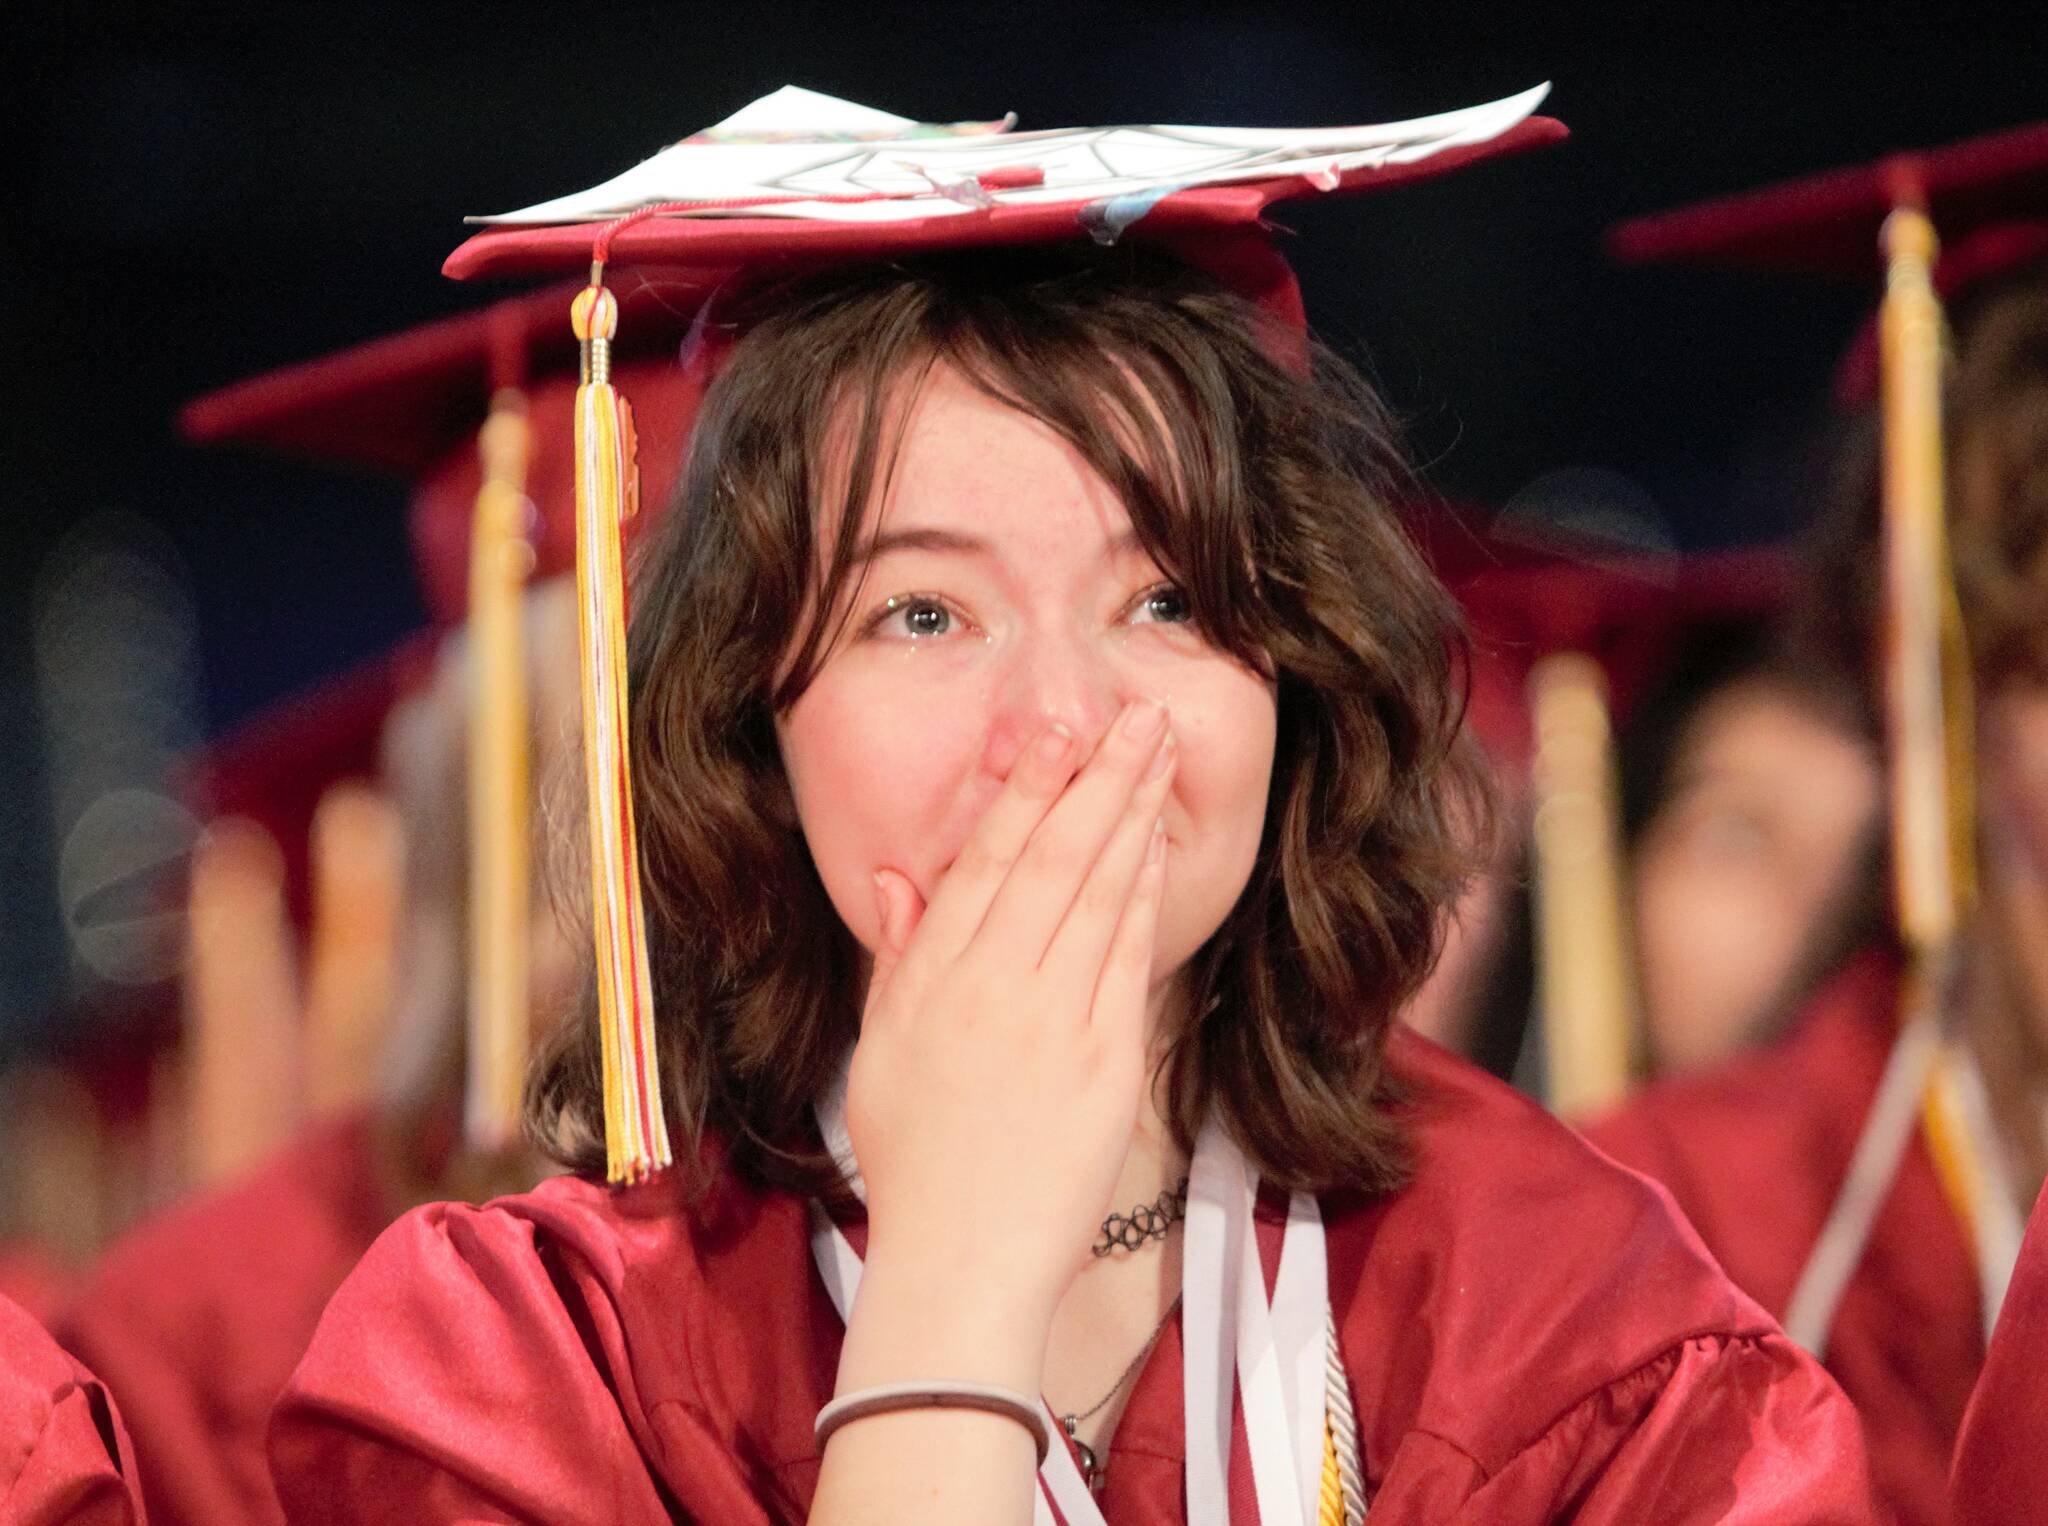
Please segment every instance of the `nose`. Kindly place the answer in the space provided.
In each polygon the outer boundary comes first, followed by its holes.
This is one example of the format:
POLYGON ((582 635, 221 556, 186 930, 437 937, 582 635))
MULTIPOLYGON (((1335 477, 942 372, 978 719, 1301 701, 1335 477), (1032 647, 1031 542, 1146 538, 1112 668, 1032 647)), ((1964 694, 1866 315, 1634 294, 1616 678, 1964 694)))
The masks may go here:
POLYGON ((993 687, 985 766, 996 778, 1006 778, 1023 750, 1049 726, 1061 723, 1075 736, 1079 756, 1087 757, 1126 703, 1140 696, 1102 645, 1079 637, 1064 638, 1042 635, 1014 651, 1003 664, 993 687))

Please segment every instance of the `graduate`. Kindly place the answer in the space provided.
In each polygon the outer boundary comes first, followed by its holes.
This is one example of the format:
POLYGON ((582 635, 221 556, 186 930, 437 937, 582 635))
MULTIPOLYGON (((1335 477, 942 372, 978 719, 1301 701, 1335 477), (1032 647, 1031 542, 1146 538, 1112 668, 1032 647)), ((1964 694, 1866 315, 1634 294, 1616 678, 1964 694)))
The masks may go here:
POLYGON ((1644 1079, 1707 1065, 1762 1041, 1812 989, 1814 949, 1831 949, 1868 920, 1880 781, 1858 702, 1838 671, 1800 656, 1777 629, 1792 568, 1788 550, 1769 548, 1686 555, 1501 537, 1490 565, 1448 577, 1474 635, 1474 687, 1467 720, 1517 803, 1516 822, 1569 828, 1557 843, 1525 827, 1465 906, 1412 1022, 1436 1024, 1452 1047, 1535 1091, 1566 1113, 1614 1103, 1644 1079), (1560 779, 1538 764, 1539 714, 1563 715, 1583 735, 1551 739, 1551 755, 1583 754, 1586 779, 1560 779), (1570 1050, 1572 1027, 1589 1028, 1598 1084, 1551 1073, 1570 1050), (1588 934, 1604 920, 1613 926, 1606 944, 1588 934), (1448 975, 1461 975, 1461 991, 1441 991, 1448 975))
POLYGON ((596 1017, 541 1057, 529 1088, 534 1127, 577 1172, 486 1207, 428 1206, 395 1224, 335 1298, 272 1423, 272 1468, 290 1519, 798 1522, 1381 1521, 1860 1521, 1870 1506, 1853 1416, 1823 1374, 1719 1274, 1655 1189, 1608 1165, 1530 1103, 1390 1021, 1425 973, 1469 856, 1476 773, 1458 738, 1454 608, 1394 519, 1401 478, 1381 404, 1304 334, 1298 292, 1261 219, 1277 197, 1377 187, 1557 135, 1519 100, 1396 127, 1257 134, 1191 129, 1005 135, 997 123, 939 127, 784 91, 602 188, 465 246, 456 273, 589 261, 725 267, 708 323, 730 342, 700 415, 679 498, 637 563, 628 629, 614 527, 629 492, 624 409, 608 378, 611 288, 595 279, 572 315, 590 345, 581 429, 596 1017))
POLYGON ((1838 671, 1790 650, 1772 621, 1706 620, 1688 636, 1630 719, 1618 747, 1623 832, 1629 846, 1629 893, 1649 1076, 1668 1076, 1703 1069, 1774 1038, 1840 962, 1845 946, 1868 939, 1882 914, 1879 866, 1883 812, 1881 769, 1857 696, 1838 671))
MULTIPOLYGON (((225 751, 209 771, 241 785, 213 791, 224 803, 258 805, 286 841, 308 778, 331 780, 313 761, 364 755, 396 802, 407 842, 395 979, 373 1095, 316 1118, 256 1169, 141 1226, 111 1251, 59 1323, 65 1344, 106 1376, 130 1418, 153 1518, 209 1526, 281 1520, 262 1451, 268 1415, 334 1290, 383 1228, 413 1203, 530 1186, 543 1169, 518 1136, 519 1081, 528 1031, 554 1020, 575 994, 577 958, 541 881, 550 842, 577 820, 548 778, 574 779, 579 712, 573 583, 560 575, 574 555, 567 435, 547 431, 513 464, 525 481, 507 488, 514 534, 477 568, 470 549, 484 479, 477 434, 493 395, 493 351, 508 349, 529 369, 502 403, 539 430, 567 422, 575 384, 553 330, 563 299, 549 294, 414 331, 204 398, 186 414, 186 432, 203 441, 238 440, 403 472, 416 484, 411 521, 434 630, 334 685, 225 751), (489 740, 468 741, 474 708, 497 727, 509 668, 515 772, 494 814, 499 833, 470 830, 472 765, 489 740), (504 994, 484 1042, 470 1043, 479 899, 513 919, 494 944, 504 994), (480 708, 490 656, 471 593, 497 580, 513 644, 480 708), (493 869, 494 897, 471 898, 471 847, 523 847, 538 838, 510 897, 504 872, 493 869), (260 802, 251 778, 284 778, 260 802), (498 1064, 471 1068, 470 1054, 488 1049, 498 1064), (549 332, 527 339, 544 312, 549 332)), ((689 385, 672 360, 633 360, 652 417, 682 427, 689 385)), ((677 334, 650 314, 645 338, 677 334)))
MULTIPOLYGON (((2041 471, 2048 346, 2048 128, 2032 127, 1650 221, 1625 237, 1636 253, 1878 273, 1881 224, 1894 258, 1885 326, 1885 453, 1868 427, 1853 435, 1817 555, 1811 623, 1847 667, 1884 675, 1864 688, 1867 713, 1886 716, 1894 898, 1887 927, 1848 958, 1772 1050, 1645 1096, 1588 1132, 1606 1152, 1666 1184, 1732 1278, 1825 1360, 1862 1413, 1887 1506, 1904 1522, 1945 1520, 1950 1456, 2018 1244, 2020 1218, 2044 1179, 2043 1106, 2048 1096, 2048 988, 2039 953, 2048 943, 2048 723, 2048 584, 2041 471), (1927 276, 1920 208, 1948 243, 1931 276, 1949 303, 1954 359, 1944 388, 1937 370, 1944 345, 1927 276)), ((1867 343, 1845 371, 1845 399, 1871 398, 1867 343)))
POLYGON ((134 1459, 120 1415, 104 1386, 59 1347, 18 1305, 0 1297, 0 1520, 15 1526, 139 1526, 146 1520, 134 1459))

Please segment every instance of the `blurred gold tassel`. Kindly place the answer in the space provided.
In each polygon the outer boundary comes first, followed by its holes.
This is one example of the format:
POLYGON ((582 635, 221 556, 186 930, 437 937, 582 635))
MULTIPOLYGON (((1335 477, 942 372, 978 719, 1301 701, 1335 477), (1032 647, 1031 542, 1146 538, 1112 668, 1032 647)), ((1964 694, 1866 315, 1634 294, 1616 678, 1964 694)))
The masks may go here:
MULTIPOLYGON (((1974 723, 1968 649, 1954 589, 1947 537, 1943 425, 1944 321, 1931 278, 1937 237, 1924 210, 1902 205, 1888 217, 1882 234, 1888 269, 1880 322, 1883 429, 1882 479, 1887 627, 1884 659, 1895 889, 1900 933, 1910 962, 1902 1000, 1902 1021, 1942 1022, 1953 983, 1959 932, 1975 898, 1974 723)), ((1944 1048, 1925 1093, 1921 1120, 1945 1192, 1968 1233, 1983 1220, 1987 1173, 1955 1095, 1957 1059, 1944 1048)))
POLYGON ((1576 1120, 1618 1103, 1631 1083, 1636 1007, 1623 887, 1616 772, 1603 674, 1594 659, 1575 652, 1547 656, 1531 671, 1530 688, 1535 733, 1533 837, 1539 990, 1549 1106, 1561 1117, 1576 1120))
POLYGON ((191 1055, 188 1073, 190 1176, 192 1186, 206 1186, 242 1172, 281 1145, 298 1122, 301 1079, 299 1057, 301 1014, 296 986, 292 935, 284 904, 284 862, 275 841, 254 823, 232 819, 211 824, 194 849, 189 911, 190 942, 185 972, 185 1014, 191 1055))
POLYGON ((75 1271, 91 1263, 109 1231, 103 1192, 109 1153, 107 1133, 94 1097, 77 1078, 53 1066, 36 1066, 8 1075, 0 1092, 0 1207, 6 1210, 3 1238, 17 1238, 75 1271))
POLYGON ((516 387, 500 386, 479 439, 482 474, 471 534, 469 621, 473 665, 468 690, 470 978, 465 1133, 470 1148, 488 1154, 504 1153, 520 1138, 522 1088, 528 1043, 531 906, 531 818, 528 745, 529 715, 521 595, 534 558, 525 536, 526 482, 531 443, 524 395, 516 387))
POLYGON ((308 968, 304 1042, 307 1113, 316 1116, 363 1105, 371 1100, 396 998, 396 953, 403 896, 404 830, 395 806, 376 790, 359 784, 344 784, 327 791, 314 814, 311 831, 312 922, 308 968))

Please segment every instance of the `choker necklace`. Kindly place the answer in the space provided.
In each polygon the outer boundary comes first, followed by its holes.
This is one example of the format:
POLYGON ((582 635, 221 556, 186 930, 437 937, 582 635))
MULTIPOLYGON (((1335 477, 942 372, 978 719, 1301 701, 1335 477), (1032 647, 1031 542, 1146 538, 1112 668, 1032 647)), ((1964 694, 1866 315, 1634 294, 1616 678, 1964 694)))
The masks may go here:
POLYGON ((1127 1215, 1112 1213, 1101 1222, 1101 1238, 1090 1248, 1096 1258, 1106 1257, 1118 1249, 1134 1252, 1151 1240, 1164 1240, 1171 1226, 1185 1220, 1189 1179, 1183 1175, 1177 1186, 1163 1190, 1153 1202, 1136 1205, 1127 1215))
MULTIPOLYGON (((1181 1297, 1177 1294, 1159 1323, 1136 1355, 1119 1376, 1109 1391, 1086 1411, 1057 1415, 1060 1426, 1075 1448, 1084 1481, 1091 1493, 1099 1493, 1103 1485, 1104 1463, 1094 1448, 1078 1438, 1078 1426, 1104 1408, 1138 1372, 1181 1305, 1181 1297)), ((1184 1203, 1185 1186, 1184 1182, 1180 1190, 1184 1203)), ((1162 1200, 1170 1195, 1163 1193, 1162 1200)))

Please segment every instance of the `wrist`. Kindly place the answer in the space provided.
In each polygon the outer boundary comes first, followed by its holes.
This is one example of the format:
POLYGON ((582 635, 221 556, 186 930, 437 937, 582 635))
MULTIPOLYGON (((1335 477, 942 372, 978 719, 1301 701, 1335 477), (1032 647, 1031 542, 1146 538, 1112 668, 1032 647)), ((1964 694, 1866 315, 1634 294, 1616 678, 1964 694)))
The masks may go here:
POLYGON ((879 1384, 939 1380, 987 1383, 1013 1388, 1035 1397, 1041 1392, 1043 1363, 1055 1300, 996 1276, 955 1274, 921 1260, 895 1257, 871 1245, 849 1321, 838 1374, 838 1392, 879 1384))

